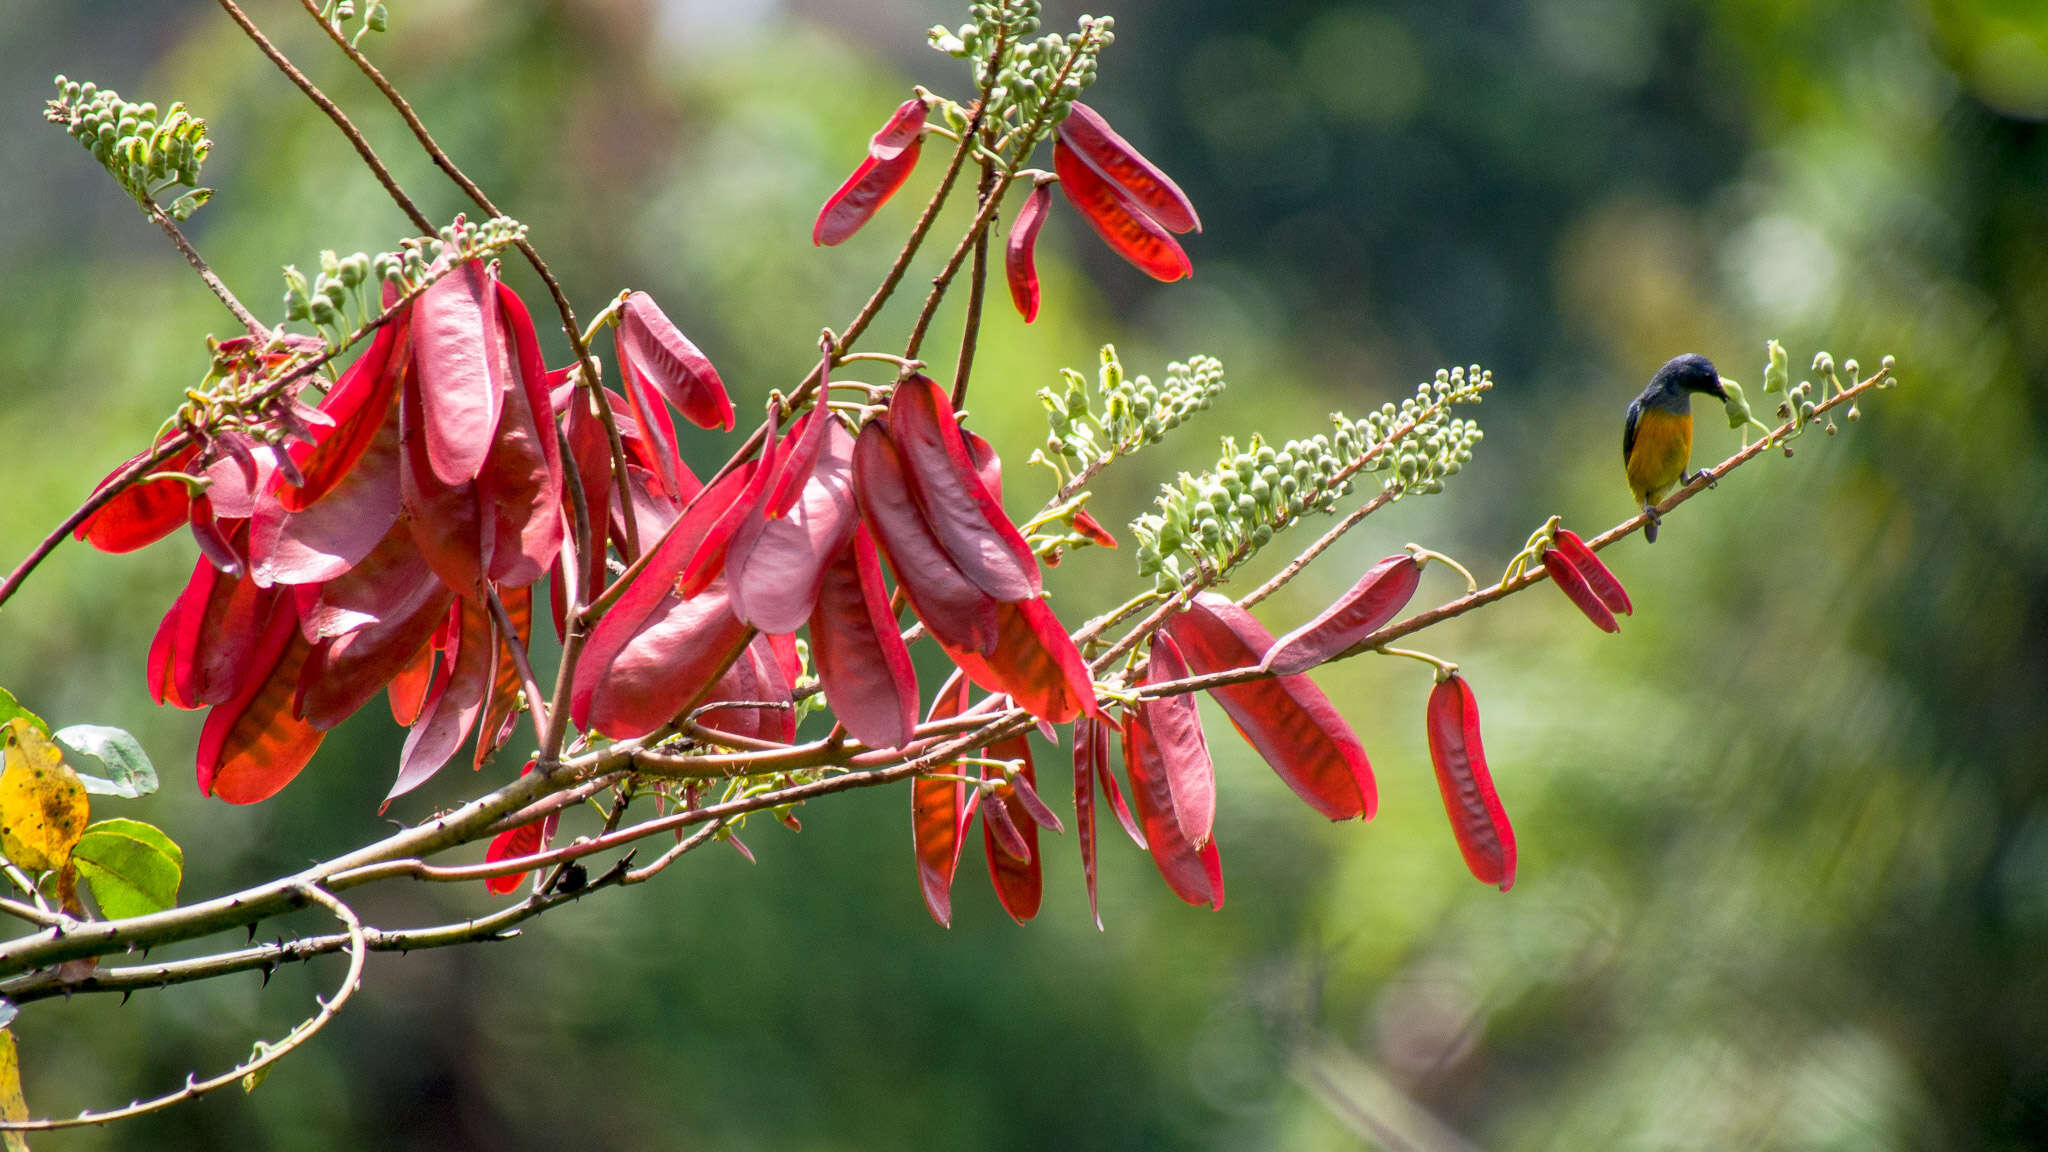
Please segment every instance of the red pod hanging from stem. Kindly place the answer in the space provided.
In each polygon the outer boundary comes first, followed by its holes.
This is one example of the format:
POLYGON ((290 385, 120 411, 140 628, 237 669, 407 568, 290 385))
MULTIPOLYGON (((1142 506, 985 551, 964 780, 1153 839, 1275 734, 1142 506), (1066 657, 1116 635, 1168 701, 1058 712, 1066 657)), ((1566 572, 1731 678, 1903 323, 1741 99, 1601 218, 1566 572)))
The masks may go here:
POLYGON ((1513 885, 1516 862, 1514 834, 1496 792, 1483 752, 1476 701, 1465 679, 1454 672, 1434 686, 1427 707, 1427 734, 1437 780, 1452 828, 1469 871, 1478 879, 1507 891, 1513 885))
POLYGON ((1302 673, 1348 649, 1393 619, 1412 597, 1419 584, 1423 561, 1411 553, 1386 558, 1367 571, 1349 591, 1315 618, 1277 640, 1260 666, 1283 676, 1302 673))
POLYGON ((1035 321, 1040 305, 1040 287, 1035 265, 1035 242, 1049 211, 1051 199, 1049 184, 1039 184, 1034 186, 1016 217, 1005 250, 1005 269, 1008 286, 1014 305, 1027 324, 1035 321))
MULTIPOLYGON (((965 816, 965 787, 957 775, 960 767, 956 761, 934 765, 931 774, 912 779, 913 833, 918 875, 924 899, 931 916, 943 927, 950 927, 951 907, 950 890, 959 857, 965 816), (941 774, 951 778, 935 778, 941 774)), ((956 672, 940 690, 927 719, 936 720, 951 718, 966 710, 968 687, 965 675, 956 672)))
POLYGON ((814 246, 834 246, 856 233, 905 182, 917 164, 928 110, 922 99, 915 97, 899 106, 885 125, 870 140, 867 157, 825 203, 813 227, 814 246))
POLYGON ((1156 222, 1172 233, 1200 232, 1202 226, 1190 200, 1168 176, 1114 131, 1101 115, 1086 105, 1075 101, 1066 119, 1056 129, 1059 140, 1156 222))
MULTIPOLYGON (((1034 770, 1026 736, 1020 736, 994 744, 986 750, 990 759, 1022 761, 1017 787, 1007 784, 997 786, 994 792, 984 797, 980 807, 983 824, 984 847, 993 886, 1006 913, 1020 925, 1036 916, 1042 900, 1042 864, 1038 849, 1039 818, 1029 811, 1024 797, 1033 784, 1034 770)), ((984 777, 1001 774, 995 767, 985 767, 984 777)))
POLYGON ((1581 538, 1570 530, 1558 528, 1553 537, 1556 550, 1578 570, 1592 590, 1606 607, 1616 614, 1632 616, 1632 604, 1620 581, 1581 538))
POLYGON ((1164 227, 1149 216, 1116 187, 1075 154, 1063 141, 1054 143, 1054 166, 1066 197, 1114 251, 1153 278, 1169 283, 1192 275, 1192 265, 1185 252, 1164 227))
MULTIPOLYGON (((1371 818, 1376 809, 1377 794, 1369 760, 1360 742, 1327 697, 1306 674, 1245 681, 1209 690, 1242 736, 1302 800, 1329 819, 1371 818)), ((1166 624, 1195 674, 1207 674, 1254 666, 1273 645, 1271 634, 1245 609, 1217 593, 1203 592, 1166 624)))
POLYGON ((1560 550, 1554 548, 1543 551, 1542 564, 1551 580, 1584 615, 1603 631, 1614 633, 1619 632, 1619 625, 1613 612, 1591 586, 1580 569, 1568 560, 1560 550))

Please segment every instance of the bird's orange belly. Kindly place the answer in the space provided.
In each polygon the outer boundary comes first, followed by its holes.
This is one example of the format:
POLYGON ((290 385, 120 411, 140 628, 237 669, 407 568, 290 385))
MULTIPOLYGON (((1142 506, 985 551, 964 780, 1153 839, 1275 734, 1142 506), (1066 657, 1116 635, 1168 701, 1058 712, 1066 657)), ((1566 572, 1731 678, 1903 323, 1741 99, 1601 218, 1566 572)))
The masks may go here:
POLYGON ((1626 464, 1627 478, 1638 503, 1651 504, 1661 500, 1679 480, 1689 463, 1692 426, 1690 415, 1679 415, 1649 407, 1639 418, 1634 444, 1626 464))

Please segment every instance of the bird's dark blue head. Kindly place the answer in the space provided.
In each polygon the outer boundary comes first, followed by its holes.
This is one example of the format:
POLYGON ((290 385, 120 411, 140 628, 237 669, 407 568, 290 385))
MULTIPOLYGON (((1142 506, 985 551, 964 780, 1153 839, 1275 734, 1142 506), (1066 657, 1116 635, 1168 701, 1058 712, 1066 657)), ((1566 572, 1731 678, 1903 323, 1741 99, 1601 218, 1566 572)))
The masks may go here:
POLYGON ((1698 354, 1686 354, 1674 358, 1662 366, 1650 382, 1650 390, 1657 391, 1668 389, 1691 393, 1703 393, 1725 401, 1727 396, 1715 366, 1705 357, 1698 354))

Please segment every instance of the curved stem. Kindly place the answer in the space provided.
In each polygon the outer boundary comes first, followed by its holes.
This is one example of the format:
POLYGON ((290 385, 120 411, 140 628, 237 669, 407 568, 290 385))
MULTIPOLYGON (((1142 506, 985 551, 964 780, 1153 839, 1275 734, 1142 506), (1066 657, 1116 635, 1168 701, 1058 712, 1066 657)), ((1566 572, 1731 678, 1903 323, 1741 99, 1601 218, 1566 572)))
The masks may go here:
POLYGON ((0 1131, 42 1131, 108 1123, 159 1111, 235 1083, 274 1064, 306 1042, 340 1011, 359 987, 368 950, 364 926, 351 908, 316 885, 298 885, 305 902, 320 904, 344 923, 348 937, 349 967, 339 988, 331 999, 316 998, 317 1011, 275 1044, 258 1043, 256 1056, 204 1082, 189 1076, 181 1089, 144 1101, 102 1112, 84 1111, 71 1118, 15 1121, 0 1121, 0 1131))

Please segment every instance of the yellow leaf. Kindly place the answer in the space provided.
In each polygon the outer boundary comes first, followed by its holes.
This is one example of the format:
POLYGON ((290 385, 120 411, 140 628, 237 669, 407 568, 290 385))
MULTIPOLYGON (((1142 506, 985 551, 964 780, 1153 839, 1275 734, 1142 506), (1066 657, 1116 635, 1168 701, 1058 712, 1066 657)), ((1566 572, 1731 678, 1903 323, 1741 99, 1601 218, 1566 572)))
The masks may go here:
POLYGON ((31 872, 63 869, 68 864, 71 851, 83 833, 89 817, 89 799, 78 776, 63 760, 61 749, 23 717, 15 717, 0 729, 0 743, 4 743, 4 771, 0 771, 0 851, 16 864, 31 872))
MULTIPOLYGON (((0 1028, 0 1119, 11 1121, 26 1121, 29 1115, 21 1087, 17 1047, 11 1031, 0 1028)), ((5 1136, 5 1152, 30 1152, 25 1134, 18 1131, 6 1131, 5 1136)))

